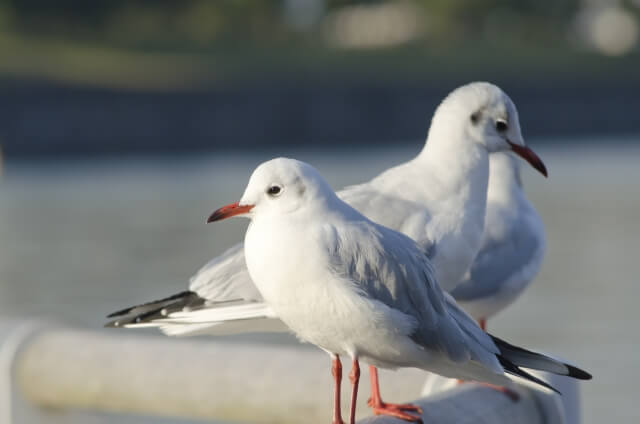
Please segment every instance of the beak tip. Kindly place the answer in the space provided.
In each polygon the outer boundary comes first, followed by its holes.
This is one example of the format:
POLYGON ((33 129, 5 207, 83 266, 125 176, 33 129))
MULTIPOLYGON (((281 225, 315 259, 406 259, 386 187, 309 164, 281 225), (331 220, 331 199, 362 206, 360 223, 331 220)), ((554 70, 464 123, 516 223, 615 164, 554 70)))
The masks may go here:
POLYGON ((537 166, 533 166, 546 178, 548 178, 548 172, 546 167, 542 161, 540 160, 538 160, 537 166))
POLYGON ((529 148, 525 146, 520 146, 516 144, 512 143, 508 141, 511 148, 516 154, 524 159, 534 168, 538 171, 546 178, 548 178, 548 173, 546 167, 541 159, 529 148))
POLYGON ((216 211, 209 216, 206 221, 207 224, 212 223, 218 221, 221 217, 221 215, 217 209, 216 211))
POLYGON ((210 223, 222 220, 233 216, 240 215, 244 214, 248 212, 252 209, 254 205, 240 205, 236 202, 229 205, 222 207, 215 211, 207 218, 206 223, 210 223))

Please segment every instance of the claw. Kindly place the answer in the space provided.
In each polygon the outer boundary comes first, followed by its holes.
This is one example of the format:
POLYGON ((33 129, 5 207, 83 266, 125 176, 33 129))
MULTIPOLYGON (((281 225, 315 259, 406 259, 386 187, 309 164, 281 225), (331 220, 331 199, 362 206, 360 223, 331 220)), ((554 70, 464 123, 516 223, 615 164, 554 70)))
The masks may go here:
MULTIPOLYGON (((500 392, 504 394, 514 402, 519 401, 520 395, 515 391, 506 387, 496 385, 488 383, 477 383, 482 386, 487 387, 493 390, 500 392)), ((463 380, 458 380, 458 385, 467 383, 467 381, 463 380)))
POLYGON ((374 366, 370 366, 371 386, 371 391, 372 395, 367 402, 368 406, 371 407, 375 415, 386 415, 395 417, 403 420, 422 424, 423 422, 420 416, 422 413, 422 409, 416 405, 408 404, 396 404, 383 402, 380 395, 377 370, 374 366), (414 415, 406 411, 409 411, 420 415, 414 415))
POLYGON ((370 397, 367 402, 368 406, 375 409, 384 409, 404 411, 413 411, 422 414, 423 412, 419 406, 411 404, 398 404, 382 402, 378 404, 374 402, 373 398, 370 397))
POLYGON ((377 403, 370 397, 367 402, 372 409, 375 415, 386 415, 398 418, 411 422, 422 423, 421 417, 412 414, 406 411, 410 411, 422 415, 422 410, 419 406, 411 404, 397 404, 382 402, 377 403))
POLYGON ((419 406, 411 404, 386 404, 389 408, 407 411, 412 411, 416 412, 421 415, 422 415, 423 411, 422 410, 419 406))
MULTIPOLYGON (((373 413, 376 415, 385 415, 394 417, 410 422, 424 424, 420 416, 409 414, 411 413, 404 412, 399 408, 393 408, 386 405, 383 407, 372 407, 373 413)), ((413 408, 421 409, 415 406, 410 405, 413 408)))
POLYGON ((509 389, 509 388, 491 384, 487 383, 480 383, 481 385, 502 393, 505 395, 514 402, 515 402, 519 401, 520 397, 518 393, 513 390, 509 389))

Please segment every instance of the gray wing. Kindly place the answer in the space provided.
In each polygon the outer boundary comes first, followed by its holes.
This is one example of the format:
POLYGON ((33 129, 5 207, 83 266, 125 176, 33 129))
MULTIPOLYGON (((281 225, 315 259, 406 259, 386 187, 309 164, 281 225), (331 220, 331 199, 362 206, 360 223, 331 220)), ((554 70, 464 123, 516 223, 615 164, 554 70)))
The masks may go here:
MULTIPOLYGON (((348 187, 337 193, 343 200, 375 222, 394 229, 408 235, 415 240, 426 255, 432 258, 435 253, 435 245, 426 232, 427 224, 431 218, 424 206, 392 195, 387 194, 370 183, 367 183, 348 187)), ((243 243, 238 243, 220 256, 213 259, 201 268, 190 280, 189 289, 208 301, 218 302, 241 299, 247 301, 262 301, 262 297, 249 275, 245 261, 243 243)), ((397 168, 392 168, 382 175, 393 172, 397 168)), ((389 190, 392 194, 395 190, 389 190)))
POLYGON ((395 190, 391 189, 381 190, 371 183, 350 186, 336 193, 342 200, 374 222, 402 233, 414 240, 425 254, 430 258, 435 257, 435 243, 428 233, 429 223, 433 217, 424 204, 402 198, 393 194, 395 190))
POLYGON ((107 326, 162 326, 168 317, 193 314, 193 318, 188 316, 182 322, 173 322, 174 326, 165 328, 173 335, 191 333, 200 330, 209 330, 213 325, 218 330, 233 332, 227 326, 223 328, 220 324, 227 321, 241 321, 249 329, 258 329, 260 324, 255 324, 249 321, 251 318, 259 320, 273 318, 259 308, 263 306, 261 294, 249 276, 245 261, 243 244, 239 243, 205 265, 190 280, 189 290, 164 298, 116 311, 107 317, 114 318, 107 326), (195 320, 203 315, 208 316, 209 322, 195 320))
POLYGON ((239 243, 209 262, 198 271, 190 280, 189 289, 208 301, 222 302, 231 300, 262 301, 262 297, 249 275, 245 260, 244 247, 244 243, 239 243))
POLYGON ((458 307, 453 299, 442 290, 435 280, 434 272, 428 259, 414 241, 404 235, 367 221, 361 225, 353 225, 344 231, 331 233, 334 251, 330 252, 331 263, 335 273, 349 276, 365 295, 417 319, 418 325, 411 337, 419 344, 428 349, 442 353, 454 361, 476 360, 495 369, 501 370, 494 355, 499 351, 490 337, 479 328, 473 319, 458 307))
POLYGON ((509 283, 515 290, 522 290, 533 279, 541 264, 545 246, 544 228, 541 219, 529 202, 523 199, 527 203, 522 203, 514 215, 512 210, 507 216, 499 210, 489 207, 487 214, 487 220, 483 244, 466 277, 451 293, 455 299, 462 301, 469 301, 495 295, 506 288, 509 283))

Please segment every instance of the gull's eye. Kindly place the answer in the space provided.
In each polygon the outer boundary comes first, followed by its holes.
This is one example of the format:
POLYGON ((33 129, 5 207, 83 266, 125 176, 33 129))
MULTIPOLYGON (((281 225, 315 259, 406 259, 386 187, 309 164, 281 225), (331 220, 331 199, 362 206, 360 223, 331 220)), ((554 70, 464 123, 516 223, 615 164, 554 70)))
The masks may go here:
POLYGON ((507 131, 508 127, 506 121, 502 120, 497 120, 495 126, 496 124, 496 130, 501 133, 507 131))
POLYGON ((276 185, 271 185, 267 190, 267 194, 271 196, 277 196, 282 193, 282 189, 280 186, 276 185))

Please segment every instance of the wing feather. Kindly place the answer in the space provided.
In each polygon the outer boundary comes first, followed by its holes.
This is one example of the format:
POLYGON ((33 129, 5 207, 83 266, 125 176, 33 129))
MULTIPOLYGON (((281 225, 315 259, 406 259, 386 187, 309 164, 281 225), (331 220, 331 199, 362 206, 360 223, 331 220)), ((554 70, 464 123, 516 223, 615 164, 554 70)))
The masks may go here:
POLYGON ((515 289, 523 289, 533 279, 541 264, 545 246, 544 228, 540 218, 531 204, 525 198, 526 204, 522 204, 517 211, 505 211, 509 216, 489 208, 487 217, 492 221, 487 223, 483 244, 466 277, 451 293, 455 299, 462 301, 471 301, 482 298, 493 296, 508 288, 507 284, 512 284, 515 289), (489 215, 494 215, 492 220, 489 215))
POLYGON ((200 269, 190 280, 189 289, 208 301, 218 302, 237 299, 241 299, 247 301, 263 301, 262 297, 249 275, 245 260, 244 247, 244 243, 239 243, 226 251, 221 255, 213 259, 200 269))
POLYGON ((334 272, 344 275, 349 275, 352 281, 360 288, 362 293, 410 316, 414 317, 419 324, 411 336, 417 343, 428 349, 441 352, 454 361, 476 360, 498 371, 502 370, 495 356, 497 349, 492 341, 467 314, 460 310, 453 300, 445 294, 435 280, 434 271, 429 260, 416 243, 406 236, 366 220, 356 225, 348 225, 338 231, 332 228, 326 236, 331 238, 326 245, 335 246, 330 253, 330 262, 334 272))

